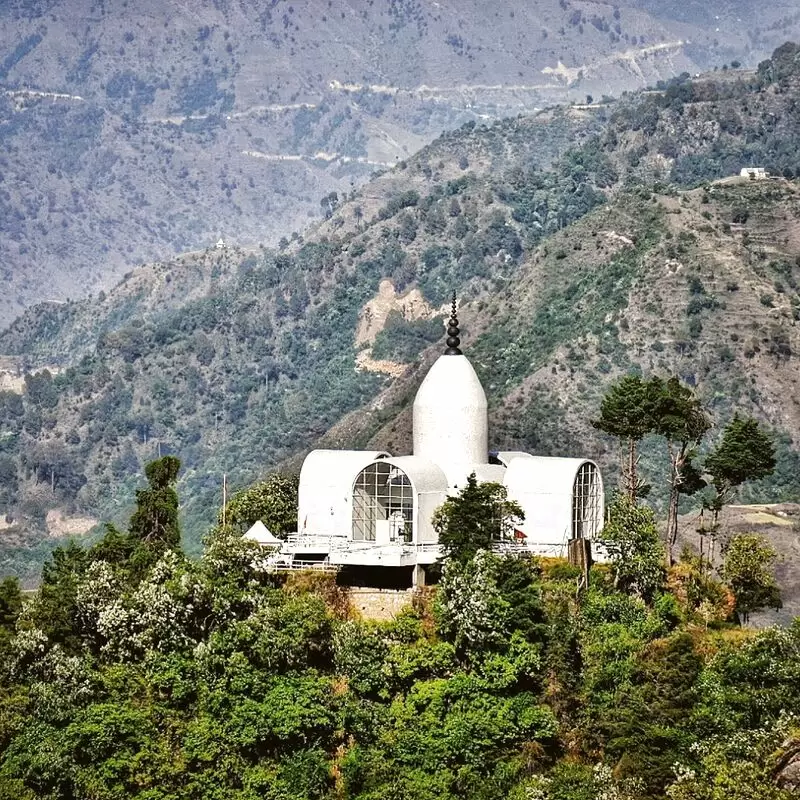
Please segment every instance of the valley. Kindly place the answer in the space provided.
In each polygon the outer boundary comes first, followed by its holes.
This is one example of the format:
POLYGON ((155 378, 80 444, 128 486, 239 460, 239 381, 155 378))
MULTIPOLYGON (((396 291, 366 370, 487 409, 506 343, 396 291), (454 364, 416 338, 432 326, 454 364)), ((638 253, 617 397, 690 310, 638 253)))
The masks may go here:
POLYGON ((800 794, 800 13, 796 0, 498 0, 183 1, 13 0, 0 11, 0 800, 211 800, 796 800, 800 794))

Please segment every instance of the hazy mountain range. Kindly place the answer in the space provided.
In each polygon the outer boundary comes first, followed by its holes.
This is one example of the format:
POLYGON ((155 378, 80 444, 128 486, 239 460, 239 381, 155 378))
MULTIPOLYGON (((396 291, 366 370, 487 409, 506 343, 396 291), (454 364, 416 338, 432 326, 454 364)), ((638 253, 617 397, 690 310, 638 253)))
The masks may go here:
POLYGON ((21 0, 0 6, 0 268, 0 324, 9 322, 30 303, 79 297, 108 288, 133 265, 207 247, 219 239, 238 245, 274 244, 331 210, 331 192, 341 198, 379 171, 403 161, 442 132, 469 121, 481 123, 567 101, 597 100, 685 72, 694 73, 733 62, 754 66, 784 40, 800 36, 800 12, 790 0, 755 5, 745 2, 666 2, 624 0, 615 4, 548 0, 491 3, 378 0, 323 2, 108 3, 73 0, 21 0))

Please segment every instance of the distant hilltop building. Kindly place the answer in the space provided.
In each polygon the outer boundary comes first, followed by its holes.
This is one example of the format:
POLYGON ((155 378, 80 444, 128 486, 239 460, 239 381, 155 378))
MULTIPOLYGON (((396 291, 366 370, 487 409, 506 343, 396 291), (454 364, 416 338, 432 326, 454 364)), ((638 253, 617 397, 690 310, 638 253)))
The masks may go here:
POLYGON ((746 167, 741 169, 740 173, 740 177, 747 178, 751 180, 763 180, 769 178, 769 173, 762 167, 746 167))
POLYGON ((461 352, 455 296, 443 355, 438 358, 419 387, 413 406, 413 455, 396 457, 384 451, 314 450, 305 458, 300 475, 298 529, 272 557, 277 565, 294 566, 412 568, 412 585, 421 585, 425 579, 425 567, 440 559, 441 549, 431 521, 435 510, 450 496, 459 493, 473 472, 479 482, 492 481, 506 486, 509 499, 520 503, 526 518, 508 540, 495 543, 498 550, 545 555, 564 555, 577 544, 585 553, 603 526, 604 488, 598 465, 585 458, 547 458, 519 451, 489 451, 487 402, 483 387, 469 360, 461 352))
POLYGON ((226 247, 226 243, 223 238, 219 238, 216 243, 215 246, 216 249, 223 249, 226 247))

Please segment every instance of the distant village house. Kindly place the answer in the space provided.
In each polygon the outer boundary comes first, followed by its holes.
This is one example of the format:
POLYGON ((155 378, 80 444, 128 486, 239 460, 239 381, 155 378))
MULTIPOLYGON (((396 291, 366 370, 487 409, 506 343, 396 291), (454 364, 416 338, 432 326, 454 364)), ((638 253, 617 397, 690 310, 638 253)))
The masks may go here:
POLYGON ((751 180, 763 180, 769 178, 769 173, 762 167, 746 167, 741 169, 740 173, 740 177, 747 178, 751 180))

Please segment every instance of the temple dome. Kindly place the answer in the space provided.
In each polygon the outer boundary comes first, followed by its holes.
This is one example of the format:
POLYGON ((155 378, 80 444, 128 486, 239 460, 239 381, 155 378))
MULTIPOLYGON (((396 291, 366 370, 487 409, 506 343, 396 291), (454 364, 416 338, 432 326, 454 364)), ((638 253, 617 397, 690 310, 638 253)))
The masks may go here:
POLYGON ((488 435, 487 400, 481 383, 470 362, 464 355, 444 354, 434 363, 418 390, 413 407, 413 451, 415 455, 439 465, 444 472, 451 486, 462 486, 476 465, 488 463, 488 435))

